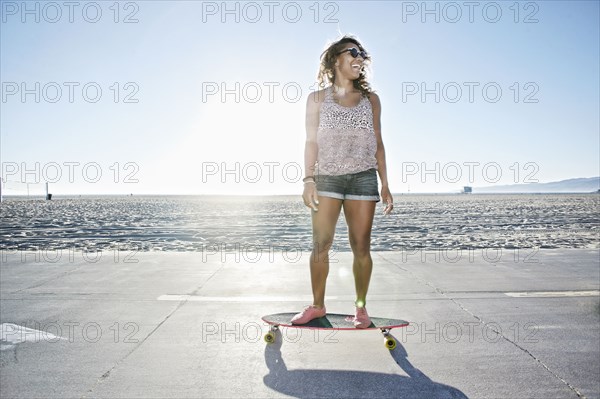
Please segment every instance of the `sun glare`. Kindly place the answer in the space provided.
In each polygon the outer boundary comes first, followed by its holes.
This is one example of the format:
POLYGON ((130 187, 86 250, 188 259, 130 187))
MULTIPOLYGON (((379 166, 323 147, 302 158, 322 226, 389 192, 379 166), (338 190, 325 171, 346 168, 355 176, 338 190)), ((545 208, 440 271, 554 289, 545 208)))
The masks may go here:
POLYGON ((167 163, 171 165, 177 165, 176 180, 186 183, 185 193, 246 194, 283 194, 294 192, 293 183, 301 178, 302 158, 304 138, 304 125, 303 104, 282 102, 234 103, 215 102, 211 104, 203 104, 202 111, 185 127, 178 144, 174 146, 167 163))

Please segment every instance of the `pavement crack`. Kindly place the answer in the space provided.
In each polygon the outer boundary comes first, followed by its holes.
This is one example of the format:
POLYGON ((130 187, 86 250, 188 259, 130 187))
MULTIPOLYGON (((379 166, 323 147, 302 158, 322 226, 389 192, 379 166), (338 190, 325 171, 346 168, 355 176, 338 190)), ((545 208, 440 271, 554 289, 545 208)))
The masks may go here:
POLYGON ((482 317, 477 315, 468 309, 461 303, 433 284, 393 261, 380 254, 378 254, 380 258, 406 272, 414 279, 426 285, 445 298, 449 300, 459 307, 462 310, 495 333, 503 339, 516 347, 536 361, 540 365, 553 376, 566 385, 570 389, 580 398, 587 399, 578 389, 555 372, 548 367, 544 362, 530 351, 505 335, 491 324, 485 321, 482 317))
POLYGON ((439 293, 457 305, 462 310, 470 315, 499 336, 522 351, 533 359, 547 371, 556 378, 563 383, 579 397, 583 399, 587 399, 578 389, 563 378, 554 371, 550 369, 550 367, 530 351, 515 341, 506 336, 491 323, 486 322, 483 318, 475 314, 454 298, 451 297, 428 282, 425 283, 434 289, 439 293))
POLYGON ((52 281, 57 280, 78 270, 85 266, 86 265, 80 265, 70 270, 60 273, 57 275, 51 277, 27 287, 19 289, 15 291, 12 291, 11 294, 19 293, 20 292, 39 287, 46 284, 47 283, 52 281))
MULTIPOLYGON (((108 379, 113 371, 134 352, 140 347, 173 315, 189 300, 187 295, 185 299, 181 300, 174 309, 165 316, 142 340, 123 356, 115 362, 113 366, 99 377, 92 387, 88 389, 86 393, 80 397, 82 399, 87 398, 99 385, 108 379)), ((190 295, 194 295, 206 285, 223 267, 223 265, 212 274, 212 275, 196 288, 193 291, 190 295)))

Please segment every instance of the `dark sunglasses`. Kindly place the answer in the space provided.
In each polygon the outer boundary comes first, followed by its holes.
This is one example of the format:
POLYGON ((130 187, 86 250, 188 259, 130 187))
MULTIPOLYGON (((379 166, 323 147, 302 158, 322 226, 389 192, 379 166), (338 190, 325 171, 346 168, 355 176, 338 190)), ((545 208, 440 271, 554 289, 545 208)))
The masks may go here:
POLYGON ((344 53, 344 52, 349 51, 352 57, 355 58, 359 55, 364 59, 367 59, 368 57, 367 53, 363 50, 360 50, 360 51, 356 48, 352 47, 344 50, 342 52, 338 53, 338 55, 344 53))

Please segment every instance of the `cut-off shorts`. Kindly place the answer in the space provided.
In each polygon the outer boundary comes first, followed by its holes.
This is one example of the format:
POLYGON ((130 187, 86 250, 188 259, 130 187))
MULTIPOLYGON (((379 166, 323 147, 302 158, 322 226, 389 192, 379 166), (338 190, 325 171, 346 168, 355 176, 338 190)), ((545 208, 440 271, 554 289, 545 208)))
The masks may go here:
POLYGON ((380 197, 378 191, 378 183, 376 170, 375 168, 353 174, 337 175, 338 176, 327 175, 315 175, 317 194, 321 196, 345 200, 363 200, 380 202, 380 197))

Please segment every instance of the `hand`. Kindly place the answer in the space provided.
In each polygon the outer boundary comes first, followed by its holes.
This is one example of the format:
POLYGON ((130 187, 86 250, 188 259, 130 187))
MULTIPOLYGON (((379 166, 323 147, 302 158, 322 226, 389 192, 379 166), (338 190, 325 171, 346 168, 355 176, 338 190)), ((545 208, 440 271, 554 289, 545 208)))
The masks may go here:
POLYGON ((319 204, 317 192, 316 188, 316 184, 312 183, 304 183, 304 191, 302 196, 305 205, 310 208, 314 211, 318 211, 317 205, 319 204))
POLYGON ((393 198, 389 189, 386 185, 381 190, 381 197, 383 201, 384 204, 386 205, 383 212, 384 215, 388 215, 392 212, 393 208, 393 198))

